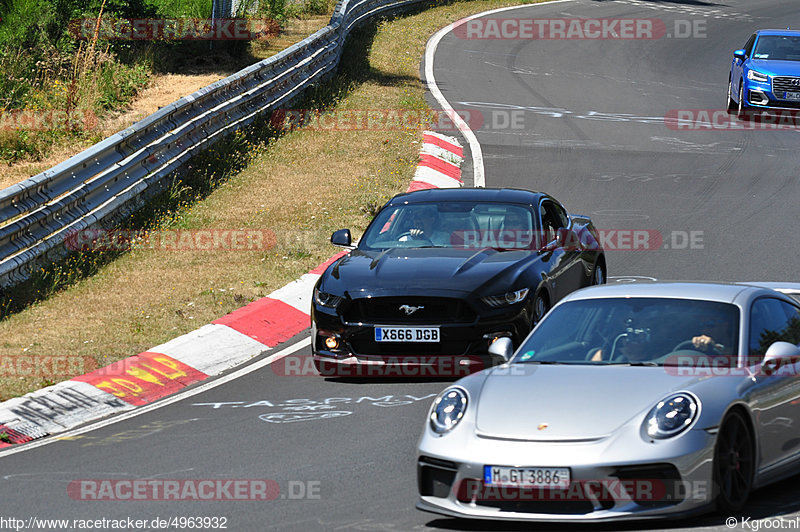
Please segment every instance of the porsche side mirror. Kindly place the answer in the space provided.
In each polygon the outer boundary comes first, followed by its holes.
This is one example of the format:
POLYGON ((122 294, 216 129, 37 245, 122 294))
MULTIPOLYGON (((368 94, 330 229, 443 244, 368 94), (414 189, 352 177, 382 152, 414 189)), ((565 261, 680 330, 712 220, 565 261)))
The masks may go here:
POLYGON ((510 360, 514 351, 513 344, 510 338, 504 337, 496 340, 490 345, 488 350, 489 354, 499 356, 506 362, 510 360))
POLYGON ((789 359, 796 358, 794 359, 800 358, 800 348, 797 346, 788 342, 778 341, 770 345, 765 354, 762 363, 762 365, 774 364, 774 361, 789 359))
POLYGON ((746 51, 743 49, 738 49, 733 52, 734 57, 742 61, 746 60, 746 51))
POLYGON ((351 234, 349 229, 341 229, 334 232, 331 237, 331 243, 338 246, 349 248, 353 248, 352 243, 352 239, 351 234))

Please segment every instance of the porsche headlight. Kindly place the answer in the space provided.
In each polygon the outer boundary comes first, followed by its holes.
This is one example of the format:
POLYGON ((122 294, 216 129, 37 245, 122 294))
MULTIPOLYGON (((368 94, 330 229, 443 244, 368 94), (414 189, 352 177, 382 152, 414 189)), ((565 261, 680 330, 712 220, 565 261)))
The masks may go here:
POLYGON ((529 292, 529 288, 524 288, 519 290, 496 296, 486 296, 481 299, 488 305, 495 308, 516 303, 523 301, 529 292))
POLYGON ((684 431, 695 419, 699 410, 699 404, 696 398, 687 393, 676 393, 658 402, 645 419, 646 432, 650 437, 658 439, 670 438, 684 431))
POLYGON ((433 431, 439 434, 445 433, 453 429, 461 420, 466 410, 468 401, 466 391, 459 387, 451 387, 442 392, 435 400, 430 415, 430 424, 433 431))
POLYGON ((749 70, 747 76, 749 80, 760 82, 768 82, 769 76, 754 70, 749 70))
POLYGON ((324 307, 332 308, 336 308, 340 304, 343 299, 343 297, 320 291, 317 287, 314 290, 314 299, 317 304, 324 307))

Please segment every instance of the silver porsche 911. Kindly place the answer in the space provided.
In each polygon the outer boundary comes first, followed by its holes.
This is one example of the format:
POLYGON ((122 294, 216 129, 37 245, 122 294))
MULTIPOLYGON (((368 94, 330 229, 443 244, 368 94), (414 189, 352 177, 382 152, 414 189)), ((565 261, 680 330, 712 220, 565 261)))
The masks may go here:
POLYGON ((490 348, 510 362, 469 376, 448 387, 435 399, 418 446, 419 509, 456 517, 548 521, 593 521, 679 516, 714 509, 730 513, 743 507, 753 489, 800 472, 800 309, 800 284, 736 284, 655 282, 592 287, 574 292, 553 308, 512 355, 509 339, 499 339, 490 348))

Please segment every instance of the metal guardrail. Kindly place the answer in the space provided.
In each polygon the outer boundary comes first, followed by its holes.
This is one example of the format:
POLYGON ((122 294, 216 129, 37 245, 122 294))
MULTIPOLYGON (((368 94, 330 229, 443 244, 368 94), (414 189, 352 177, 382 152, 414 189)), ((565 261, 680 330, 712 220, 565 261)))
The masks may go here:
POLYGON ((58 259, 66 254, 65 240, 75 232, 96 227, 109 227, 140 208, 149 199, 169 185, 168 177, 185 166, 191 157, 237 129, 250 123, 261 114, 279 109, 300 95, 307 88, 323 80, 335 70, 340 60, 344 42, 351 30, 376 15, 418 3, 423 0, 339 0, 329 25, 300 42, 273 56, 178 100, 126 129, 111 136, 73 157, 35 176, 0 191, 0 286, 7 287, 29 279, 33 268, 58 259))

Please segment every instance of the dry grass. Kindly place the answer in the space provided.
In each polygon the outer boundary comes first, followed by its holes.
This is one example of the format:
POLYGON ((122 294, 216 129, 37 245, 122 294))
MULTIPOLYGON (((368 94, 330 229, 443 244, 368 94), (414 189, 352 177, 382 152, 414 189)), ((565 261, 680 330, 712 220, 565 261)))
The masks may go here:
MULTIPOLYGON (((277 246, 269 251, 178 251, 134 250, 102 268, 100 272, 0 322, 0 358, 22 355, 45 357, 68 354, 93 357, 101 366, 142 351, 190 331, 276 289, 317 265, 336 251, 327 241, 332 230, 350 226, 357 237, 367 224, 370 205, 381 204, 407 186, 416 164, 421 133, 419 129, 383 131, 334 131, 303 128, 249 149, 253 158, 248 167, 225 182, 202 201, 179 212, 171 223, 172 228, 207 229, 267 228, 277 234, 277 246)), ((510 4, 504 1, 453 3, 379 25, 370 49, 369 42, 356 42, 342 68, 349 73, 333 85, 348 87, 340 96, 332 97, 339 109, 424 109, 424 88, 418 77, 419 61, 428 37, 439 28, 470 13, 510 4)), ((18 395, 70 375, 44 378, 0 377, 0 400, 18 395)))
MULTIPOLYGON (((103 117, 89 135, 84 137, 66 136, 56 145, 49 149, 47 156, 38 160, 27 159, 3 167, 0 177, 0 190, 44 171, 89 147, 100 140, 126 128, 155 112, 160 108, 230 75, 248 65, 233 61, 230 57, 214 55, 213 61, 179 73, 154 74, 147 86, 128 107, 115 113, 109 113, 103 117)), ((267 58, 301 40, 327 25, 330 15, 322 15, 290 20, 283 32, 268 41, 259 41, 252 43, 249 57, 256 61, 267 58)))

